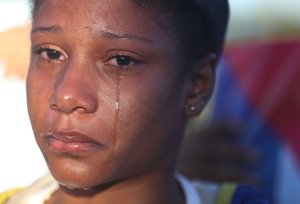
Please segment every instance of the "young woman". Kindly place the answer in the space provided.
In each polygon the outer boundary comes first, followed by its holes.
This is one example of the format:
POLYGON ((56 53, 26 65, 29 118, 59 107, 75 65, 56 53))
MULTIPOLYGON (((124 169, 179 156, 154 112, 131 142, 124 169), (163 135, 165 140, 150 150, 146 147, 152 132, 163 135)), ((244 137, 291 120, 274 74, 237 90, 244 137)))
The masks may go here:
POLYGON ((193 185, 181 176, 175 176, 175 164, 183 133, 188 119, 199 114, 209 99, 214 86, 216 61, 222 47, 228 14, 226 0, 219 1, 189 0, 70 0, 35 0, 33 4, 33 22, 31 34, 32 52, 30 66, 27 79, 27 93, 29 114, 35 137, 55 181, 44 179, 33 187, 20 192, 9 199, 7 203, 43 203, 50 204, 65 203, 76 204, 97 203, 114 204, 118 203, 139 204, 198 204, 204 201, 193 185))

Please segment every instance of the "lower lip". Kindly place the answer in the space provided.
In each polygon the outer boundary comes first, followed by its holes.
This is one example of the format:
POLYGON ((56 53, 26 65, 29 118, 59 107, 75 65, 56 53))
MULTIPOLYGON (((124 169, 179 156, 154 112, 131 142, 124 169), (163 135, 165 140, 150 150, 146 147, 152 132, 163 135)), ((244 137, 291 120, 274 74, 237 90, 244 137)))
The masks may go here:
POLYGON ((76 153, 85 152, 94 151, 100 148, 101 148, 101 146, 97 144, 93 143, 79 143, 73 142, 67 143, 52 137, 47 139, 47 145, 52 149, 59 152, 70 153, 76 153))

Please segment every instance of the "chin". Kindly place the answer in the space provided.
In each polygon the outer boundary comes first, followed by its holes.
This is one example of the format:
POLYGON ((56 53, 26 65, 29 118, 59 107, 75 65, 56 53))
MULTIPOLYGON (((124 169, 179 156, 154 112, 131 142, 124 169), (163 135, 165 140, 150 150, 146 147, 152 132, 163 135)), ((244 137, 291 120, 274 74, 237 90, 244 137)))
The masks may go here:
POLYGON ((91 188, 94 186, 98 185, 98 182, 95 182, 95 178, 94 178, 91 176, 92 174, 81 172, 73 171, 75 170, 66 169, 62 167, 58 169, 54 167, 50 167, 50 170, 52 175, 56 180, 59 184, 65 187, 72 189, 86 189, 91 188))
POLYGON ((106 183, 110 180, 107 173, 109 168, 98 168, 88 163, 82 162, 72 159, 54 159, 48 158, 47 161, 48 167, 52 175, 57 181, 61 185, 70 189, 84 189, 84 190, 93 188, 106 183))
POLYGON ((56 175, 54 171, 52 174, 55 179, 58 183, 61 189, 67 193, 71 195, 80 196, 92 196, 109 188, 110 188, 119 182, 121 180, 113 180, 115 179, 110 180, 109 177, 98 174, 95 174, 98 176, 90 176, 93 174, 86 174, 76 173, 71 176, 68 174, 60 174, 56 175))

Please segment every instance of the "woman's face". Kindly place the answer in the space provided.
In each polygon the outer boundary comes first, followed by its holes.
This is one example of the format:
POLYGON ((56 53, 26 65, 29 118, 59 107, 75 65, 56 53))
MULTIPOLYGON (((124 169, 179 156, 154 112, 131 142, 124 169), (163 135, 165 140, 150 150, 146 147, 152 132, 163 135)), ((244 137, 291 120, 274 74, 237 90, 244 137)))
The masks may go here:
POLYGON ((32 56, 27 81, 28 107, 34 133, 39 146, 54 177, 61 183, 67 186, 79 188, 87 188, 141 174, 146 174, 172 166, 186 119, 184 115, 186 81, 180 66, 181 59, 176 49, 177 45, 168 31, 163 30, 157 22, 160 17, 152 15, 129 0, 91 0, 87 1, 79 0, 62 1, 58 0, 47 0, 39 7, 33 22, 33 27, 31 36, 32 44, 32 56))

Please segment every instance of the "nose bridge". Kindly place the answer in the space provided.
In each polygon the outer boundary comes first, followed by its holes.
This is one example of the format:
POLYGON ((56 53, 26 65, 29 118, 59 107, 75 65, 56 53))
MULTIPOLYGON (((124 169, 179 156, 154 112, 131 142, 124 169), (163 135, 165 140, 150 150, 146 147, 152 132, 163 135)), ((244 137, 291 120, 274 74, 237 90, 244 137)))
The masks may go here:
POLYGON ((63 112, 66 114, 71 114, 72 112, 89 113, 94 112, 97 107, 97 97, 93 91, 93 86, 89 85, 92 83, 92 79, 89 78, 90 75, 87 73, 88 67, 84 67, 83 63, 79 63, 75 61, 70 61, 68 65, 63 69, 61 71, 58 75, 57 79, 54 85, 54 89, 49 101, 49 104, 52 109, 63 112))

